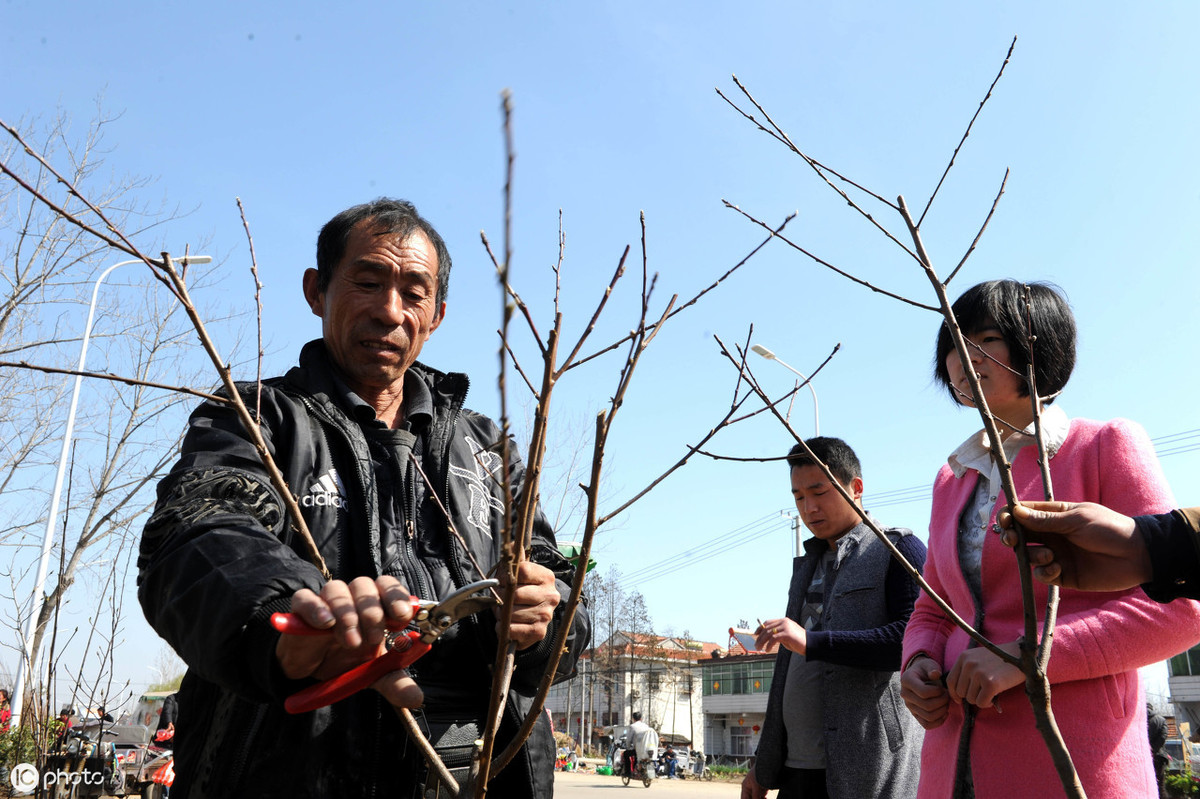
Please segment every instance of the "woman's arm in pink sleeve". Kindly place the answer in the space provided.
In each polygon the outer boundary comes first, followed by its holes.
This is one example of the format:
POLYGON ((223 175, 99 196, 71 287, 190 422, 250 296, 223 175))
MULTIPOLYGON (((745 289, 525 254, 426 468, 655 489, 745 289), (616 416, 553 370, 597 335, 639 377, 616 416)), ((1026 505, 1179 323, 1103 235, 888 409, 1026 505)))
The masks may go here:
POLYGON ((1100 432, 1097 442, 1101 471, 1100 496, 1083 498, 1083 500, 1097 502, 1118 512, 1130 516, 1168 512, 1176 506, 1174 498, 1151 442, 1145 430, 1137 423, 1124 419, 1114 419, 1106 424, 1100 432))
MULTIPOLYGON (((916 653, 923 652, 939 663, 943 663, 945 643, 950 630, 954 625, 922 589, 916 601, 905 631, 901 662, 901 669, 905 667, 916 653)), ((927 554, 923 576, 932 589, 944 598, 945 594, 938 574, 937 559, 934 548, 930 547, 927 554)))
MULTIPOLYGON (((1060 616, 1047 673, 1052 683, 1097 677, 1133 670, 1171 657, 1200 642, 1200 602, 1182 599, 1163 605, 1147 597, 1141 589, 1134 589, 1100 604, 1066 616, 1060 616)), ((1064 590, 1064 600, 1073 600, 1081 594, 1064 590)), ((1096 597, 1112 595, 1087 594, 1089 601, 1096 597)))

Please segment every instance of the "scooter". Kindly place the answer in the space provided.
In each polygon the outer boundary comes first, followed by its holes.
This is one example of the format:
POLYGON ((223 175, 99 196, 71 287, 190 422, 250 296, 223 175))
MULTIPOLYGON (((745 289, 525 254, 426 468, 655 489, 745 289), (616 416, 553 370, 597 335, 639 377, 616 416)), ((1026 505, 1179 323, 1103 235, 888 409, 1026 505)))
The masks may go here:
MULTIPOLYGON (((631 775, 626 767, 626 758, 622 755, 619 760, 620 771, 619 772, 624 786, 628 786, 631 780, 640 778, 645 787, 649 788, 654 778, 653 761, 645 758, 639 758, 634 768, 634 773, 631 775)), ((614 764, 614 774, 618 773, 617 768, 617 764, 614 764)))

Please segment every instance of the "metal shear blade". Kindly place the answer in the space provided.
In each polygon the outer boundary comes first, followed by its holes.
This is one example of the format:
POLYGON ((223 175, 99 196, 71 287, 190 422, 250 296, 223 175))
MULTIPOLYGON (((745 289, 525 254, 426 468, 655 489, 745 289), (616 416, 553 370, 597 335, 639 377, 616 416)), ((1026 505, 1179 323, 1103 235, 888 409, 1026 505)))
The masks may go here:
POLYGON ((428 606, 422 605, 412 620, 420 632, 420 640, 430 644, 461 619, 501 603, 493 590, 500 584, 495 578, 475 582, 458 589, 439 602, 428 606))

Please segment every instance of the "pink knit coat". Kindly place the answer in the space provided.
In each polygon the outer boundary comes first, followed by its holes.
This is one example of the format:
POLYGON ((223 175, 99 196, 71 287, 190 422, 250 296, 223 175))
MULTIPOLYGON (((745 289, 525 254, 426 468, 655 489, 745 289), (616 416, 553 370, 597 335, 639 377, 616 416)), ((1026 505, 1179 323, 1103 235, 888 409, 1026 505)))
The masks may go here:
MULTIPOLYGON (((1186 599, 1159 605, 1138 589, 1124 592, 1092 593, 1063 590, 1048 673, 1052 688, 1052 709, 1087 794, 1092 799, 1143 799, 1157 795, 1148 742, 1145 704, 1137 668, 1174 656, 1200 641, 1200 604, 1186 599)), ((1077 419, 1050 464, 1055 500, 1098 502, 1127 515, 1167 512, 1173 505, 1172 496, 1144 429, 1121 418, 1107 423, 1077 419)), ((1061 785, 1035 723, 1022 685, 997 696, 1001 711, 979 710, 969 746, 976 799, 1041 799, 1063 795, 1061 785)), ((976 622, 975 603, 958 561, 958 523, 980 476, 972 469, 959 479, 944 465, 934 484, 928 554, 924 577, 965 621, 976 622)), ((984 614, 981 631, 997 644, 1014 641, 1024 633, 1018 570, 1013 552, 989 534, 983 550, 982 575, 984 614)), ((922 650, 941 664, 946 674, 970 641, 923 592, 917 601, 905 634, 903 663, 922 650)), ((954 792, 956 755, 964 718, 961 706, 952 702, 946 722, 925 734, 918 799, 948 799, 954 792)), ((1015 486, 1021 498, 1040 500, 1043 496, 1035 445, 1020 450, 1013 467, 1015 486)), ((1040 624, 1048 587, 1035 582, 1040 624)), ((1002 492, 991 517, 1006 503, 1002 492)))

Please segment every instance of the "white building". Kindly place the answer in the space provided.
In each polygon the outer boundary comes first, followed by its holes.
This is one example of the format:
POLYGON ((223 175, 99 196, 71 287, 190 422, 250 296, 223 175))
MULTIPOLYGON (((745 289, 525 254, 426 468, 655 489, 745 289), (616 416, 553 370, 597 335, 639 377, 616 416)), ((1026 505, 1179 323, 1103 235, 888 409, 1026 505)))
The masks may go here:
POLYGON ((738 760, 751 757, 757 749, 771 686, 777 648, 773 646, 769 652, 755 652, 753 632, 731 627, 728 652, 716 651, 711 659, 701 662, 702 682, 705 751, 709 756, 738 760))
POLYGON ((577 677, 552 687, 546 704, 556 729, 567 733, 587 746, 600 747, 613 726, 630 724, 633 711, 640 711, 648 724, 657 730, 663 742, 687 743, 696 748, 704 749, 704 721, 702 703, 700 660, 710 657, 720 645, 674 638, 618 632, 602 645, 586 651, 579 661, 577 677))
POLYGON ((1173 657, 1168 662, 1170 702, 1174 705, 1181 730, 1187 730, 1188 737, 1195 738, 1200 731, 1200 645, 1173 657))

